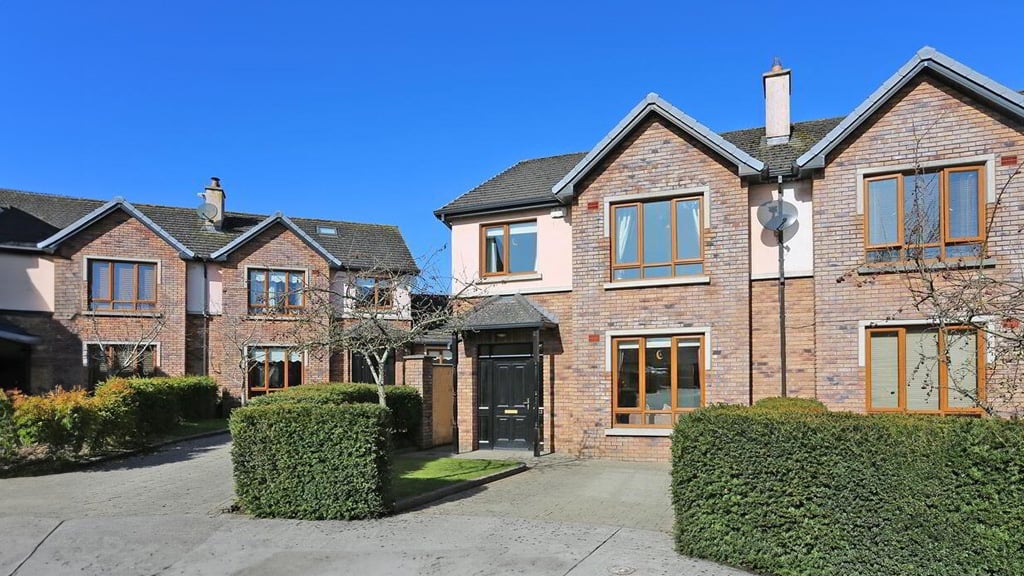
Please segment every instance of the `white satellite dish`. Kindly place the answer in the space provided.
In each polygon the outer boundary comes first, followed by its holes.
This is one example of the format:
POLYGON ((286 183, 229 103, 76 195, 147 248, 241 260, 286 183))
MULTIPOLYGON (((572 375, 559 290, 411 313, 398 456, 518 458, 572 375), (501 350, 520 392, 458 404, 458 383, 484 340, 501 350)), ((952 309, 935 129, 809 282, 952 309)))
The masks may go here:
POLYGON ((796 224, 799 212, 796 206, 780 198, 780 199, 767 201, 759 206, 757 210, 757 217, 759 222, 765 229, 776 232, 780 232, 785 230, 796 224))
POLYGON ((197 207, 196 211, 199 217, 205 222, 213 222, 218 212, 218 207, 210 203, 203 203, 197 207))

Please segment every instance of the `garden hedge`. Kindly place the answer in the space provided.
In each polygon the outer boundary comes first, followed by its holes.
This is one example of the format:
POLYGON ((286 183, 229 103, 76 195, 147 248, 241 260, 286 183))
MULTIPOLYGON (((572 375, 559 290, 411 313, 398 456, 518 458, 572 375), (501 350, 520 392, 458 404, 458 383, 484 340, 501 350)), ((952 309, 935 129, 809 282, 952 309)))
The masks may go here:
POLYGON ((320 404, 278 401, 254 403, 234 411, 231 416, 230 427, 233 439, 232 454, 236 492, 242 510, 260 517, 307 519, 354 519, 380 517, 390 510, 390 415, 388 409, 375 404, 320 404))
MULTIPOLYGON (((303 403, 328 404, 378 403, 378 394, 376 384, 330 383, 299 386, 257 397, 250 401, 249 405, 257 405, 298 402, 303 403)), ((392 414, 393 440, 398 446, 413 446, 417 444, 422 421, 423 405, 422 397, 416 389, 408 386, 398 386, 390 385, 385 387, 385 401, 392 414)))
POLYGON ((676 520, 675 537, 678 552, 777 575, 1024 575, 1024 425, 1016 421, 971 418, 883 415, 866 416, 797 409, 783 401, 780 407, 710 407, 681 417, 672 436, 672 494, 676 520))
POLYGON ((200 419, 213 417, 216 411, 219 389, 216 383, 211 378, 195 376, 179 377, 131 378, 114 378, 100 385, 96 392, 97 398, 105 395, 104 389, 113 385, 120 387, 127 386, 132 390, 137 418, 137 432, 141 437, 169 432, 175 428, 181 419, 200 419))
POLYGON ((19 444, 18 436, 13 417, 14 413, 13 405, 8 395, 2 390, 0 390, 0 466, 13 461, 19 444))

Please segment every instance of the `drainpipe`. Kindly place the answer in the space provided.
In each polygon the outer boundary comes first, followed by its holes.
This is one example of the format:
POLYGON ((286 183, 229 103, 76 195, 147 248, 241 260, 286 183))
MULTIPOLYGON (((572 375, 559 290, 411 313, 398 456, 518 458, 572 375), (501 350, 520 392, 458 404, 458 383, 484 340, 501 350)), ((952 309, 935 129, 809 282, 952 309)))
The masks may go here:
MULTIPOLYGON (((784 251, 784 229, 776 230, 776 235, 778 247, 778 285, 780 344, 781 396, 787 397, 786 332, 785 279, 784 275, 785 267, 784 262, 785 258, 784 251)), ((781 213, 781 208, 783 200, 783 176, 778 175, 778 200, 781 213)))

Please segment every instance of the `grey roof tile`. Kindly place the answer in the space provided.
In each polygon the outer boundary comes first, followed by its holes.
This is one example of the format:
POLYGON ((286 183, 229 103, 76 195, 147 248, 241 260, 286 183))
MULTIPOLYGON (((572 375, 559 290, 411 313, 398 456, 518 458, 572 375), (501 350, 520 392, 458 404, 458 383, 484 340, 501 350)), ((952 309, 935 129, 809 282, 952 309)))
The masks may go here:
MULTIPOLYGON (((378 268, 415 272, 418 268, 400 231, 396 226, 305 218, 292 218, 293 222, 342 262, 343 266, 355 269, 378 268), (329 226, 337 229, 337 235, 319 234, 317 226, 329 226)), ((0 189, 0 245, 33 246, 104 204, 103 201, 4 189, 0 189)), ((222 231, 206 231, 193 209, 189 208, 144 204, 134 204, 138 209, 155 223, 199 256, 205 257, 222 247, 265 219, 264 215, 233 212, 226 212, 222 231)))
POLYGON ((521 161, 450 202, 434 213, 440 217, 506 207, 558 202, 550 189, 573 168, 587 153, 581 152, 521 161))
POLYGON ((558 318, 553 314, 523 295, 518 294, 512 295, 498 295, 490 297, 481 302, 468 312, 462 323, 467 329, 476 330, 523 327, 537 327, 554 326, 558 324, 558 318))
POLYGON ((764 127, 720 133, 722 137, 768 165, 770 175, 781 173, 788 173, 792 170, 793 162, 802 154, 808 150, 844 119, 844 117, 831 118, 800 122, 792 124, 792 130, 789 142, 784 144, 767 145, 764 127))

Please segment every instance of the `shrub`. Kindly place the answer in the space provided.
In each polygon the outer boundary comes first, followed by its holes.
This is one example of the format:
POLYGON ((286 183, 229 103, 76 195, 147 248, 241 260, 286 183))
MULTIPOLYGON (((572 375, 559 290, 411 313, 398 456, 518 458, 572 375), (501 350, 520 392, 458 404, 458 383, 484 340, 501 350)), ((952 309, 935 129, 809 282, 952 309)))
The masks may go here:
POLYGON ((126 378, 114 378, 100 385, 97 389, 97 397, 107 395, 104 389, 114 386, 117 390, 116 395, 128 394, 126 388, 131 390, 136 416, 135 422, 137 435, 144 437, 149 435, 165 433, 173 430, 181 419, 199 419, 210 418, 215 415, 219 389, 216 383, 208 377, 187 376, 183 377, 126 378))
POLYGON ((378 405, 264 401, 233 411, 229 426, 233 437, 232 457, 237 497, 243 509, 255 516, 306 519, 353 519, 379 517, 390 509, 390 470, 389 411, 378 405))
MULTIPOLYGON (((303 403, 328 404, 378 403, 378 394, 376 384, 330 383, 299 386, 255 398, 250 401, 249 405, 258 405, 299 402, 303 403)), ((405 386, 389 386, 385 387, 385 401, 392 414, 393 438, 397 445, 410 446, 416 445, 422 420, 423 400, 416 388, 405 386)))
POLYGON ((13 405, 10 399, 4 391, 0 389, 0 465, 13 461, 18 447, 18 437, 13 418, 14 414, 14 410, 13 405))
POLYGON ((219 387, 213 379, 203 376, 185 376, 172 378, 154 379, 163 381, 174 390, 177 396, 181 417, 190 420, 209 419, 215 417, 219 394, 219 387))
POLYGON ((990 419, 860 415, 786 410, 767 410, 762 408, 716 407, 699 410, 680 418, 673 436, 672 496, 676 519, 675 538, 679 552, 746 567, 763 573, 793 575, 909 575, 1024 574, 1024 449, 1024 427, 1019 422, 990 419))
POLYGON ((140 396, 128 379, 113 379, 102 384, 96 388, 93 400, 97 418, 92 443, 96 448, 119 448, 139 444, 142 440, 140 429, 140 396))
POLYGON ((97 417, 93 400, 84 389, 76 389, 68 391, 58 389, 41 396, 31 396, 19 395, 14 398, 14 421, 20 439, 23 444, 40 444, 48 446, 52 451, 60 453, 66 452, 79 453, 94 436, 97 417))
POLYGON ((754 408, 774 411, 777 412, 796 412, 819 413, 829 412, 827 408, 823 403, 815 399, 811 399, 787 397, 773 397, 761 399, 754 404, 754 408))

